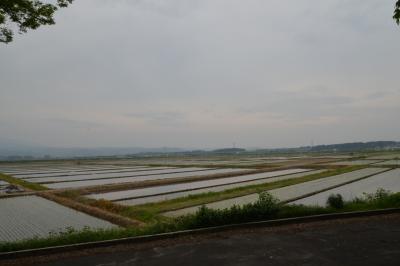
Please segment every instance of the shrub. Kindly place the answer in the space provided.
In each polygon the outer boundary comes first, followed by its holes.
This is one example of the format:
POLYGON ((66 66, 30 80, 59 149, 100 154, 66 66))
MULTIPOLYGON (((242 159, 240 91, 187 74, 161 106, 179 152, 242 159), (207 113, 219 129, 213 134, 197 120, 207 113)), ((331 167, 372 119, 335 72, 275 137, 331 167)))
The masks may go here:
POLYGON ((391 195, 391 192, 382 188, 378 188, 376 192, 374 193, 363 193, 364 198, 369 202, 372 202, 386 199, 387 198, 391 195))
POLYGON ((344 207, 344 203, 343 198, 340 194, 332 194, 328 197, 327 201, 327 205, 332 208, 337 209, 342 209, 344 207))
POLYGON ((256 202, 247 204, 241 206, 235 205, 229 208, 223 209, 210 209, 203 205, 196 213, 180 217, 176 221, 179 225, 179 227, 188 228, 194 228, 214 226, 236 223, 248 222, 263 219, 270 219, 275 218, 281 207, 278 202, 279 201, 267 192, 263 192, 259 194, 259 198, 256 202))

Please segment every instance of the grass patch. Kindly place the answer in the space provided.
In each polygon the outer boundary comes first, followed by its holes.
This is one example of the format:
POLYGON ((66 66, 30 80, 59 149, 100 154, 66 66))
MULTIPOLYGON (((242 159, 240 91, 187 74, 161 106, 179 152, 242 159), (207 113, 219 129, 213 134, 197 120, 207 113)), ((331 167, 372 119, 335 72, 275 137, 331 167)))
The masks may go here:
POLYGON ((26 189, 36 191, 41 191, 48 190, 48 188, 39 184, 35 183, 28 182, 24 180, 16 178, 13 177, 8 175, 2 174, 0 174, 0 180, 2 180, 14 185, 20 186, 26 189))
POLYGON ((386 208, 400 208, 400 193, 392 194, 382 190, 378 190, 375 194, 367 194, 360 198, 347 202, 340 209, 329 207, 324 207, 297 205, 284 205, 279 202, 269 194, 265 192, 261 193, 258 201, 253 203, 242 206, 234 206, 230 208, 221 210, 214 210, 203 206, 196 213, 161 222, 151 224, 144 227, 130 228, 122 228, 103 230, 90 230, 88 227, 80 231, 76 231, 72 229, 57 233, 51 233, 47 238, 36 238, 14 242, 0 243, 0 252, 5 252, 28 249, 71 244, 104 240, 163 233, 177 231, 238 223, 286 218, 351 211, 372 210, 386 208))

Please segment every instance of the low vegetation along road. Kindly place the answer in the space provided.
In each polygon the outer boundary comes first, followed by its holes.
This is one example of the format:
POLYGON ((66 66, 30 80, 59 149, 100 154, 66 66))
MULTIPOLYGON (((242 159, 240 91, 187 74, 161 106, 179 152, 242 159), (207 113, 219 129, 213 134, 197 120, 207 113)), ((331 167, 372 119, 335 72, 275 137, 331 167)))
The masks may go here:
POLYGON ((49 266, 86 265, 212 265, 353 265, 399 265, 400 259, 400 214, 391 214, 369 217, 298 224, 275 227, 240 229, 231 231, 194 236, 188 236, 177 239, 170 239, 138 244, 116 246, 111 248, 102 248, 42 257, 21 259, 3 263, 6 265, 45 265, 49 266))

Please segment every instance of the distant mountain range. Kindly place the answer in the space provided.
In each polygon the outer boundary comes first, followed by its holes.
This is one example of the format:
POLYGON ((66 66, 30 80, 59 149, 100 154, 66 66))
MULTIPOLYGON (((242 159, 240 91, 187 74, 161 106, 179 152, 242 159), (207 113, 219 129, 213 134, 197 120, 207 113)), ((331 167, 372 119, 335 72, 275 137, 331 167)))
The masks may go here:
POLYGON ((269 152, 343 152, 370 151, 389 150, 400 149, 400 142, 392 141, 373 141, 369 142, 358 142, 346 143, 323 145, 309 146, 305 146, 294 148, 288 148, 266 149, 259 149, 256 151, 260 152, 262 151, 269 152))
POLYGON ((362 150, 380 150, 391 149, 400 148, 400 142, 390 141, 376 141, 372 142, 364 142, 366 143, 361 142, 347 143, 340 144, 324 145, 320 145, 313 147, 310 148, 311 151, 319 152, 332 151, 348 152, 362 150))
POLYGON ((242 154, 246 153, 251 154, 255 153, 259 154, 292 153, 306 153, 329 152, 349 152, 375 150, 387 150, 400 149, 400 142, 392 141, 375 141, 371 142, 359 142, 323 145, 298 147, 292 148, 258 149, 247 150, 240 148, 226 148, 209 151, 201 150, 192 150, 168 147, 154 148, 131 147, 125 148, 112 147, 96 148, 65 148, 43 147, 37 147, 29 145, 7 142, 9 143, 0 143, 0 160, 22 160, 39 159, 62 158, 111 156, 152 156, 166 154, 184 155, 209 154, 242 154))
POLYGON ((124 148, 116 147, 81 148, 72 148, 42 147, 38 147, 27 145, 0 145, 0 159, 17 159, 21 157, 20 159, 46 158, 53 157, 61 158, 80 157, 110 156, 123 156, 132 154, 151 153, 173 153, 186 151, 184 149, 167 147, 153 148, 131 147, 124 148))

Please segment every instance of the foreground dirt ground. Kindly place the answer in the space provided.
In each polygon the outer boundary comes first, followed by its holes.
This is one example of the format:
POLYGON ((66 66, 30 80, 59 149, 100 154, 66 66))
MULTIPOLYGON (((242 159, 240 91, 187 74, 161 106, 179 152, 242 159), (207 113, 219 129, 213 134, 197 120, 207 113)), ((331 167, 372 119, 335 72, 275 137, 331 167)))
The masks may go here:
POLYGON ((157 241, 139 244, 123 245, 107 248, 94 249, 55 255, 0 262, 1 265, 46 265, 50 266, 117 265, 214 265, 333 265, 400 265, 400 214, 391 214, 371 217, 308 223, 266 228, 252 228, 229 231, 157 241))

